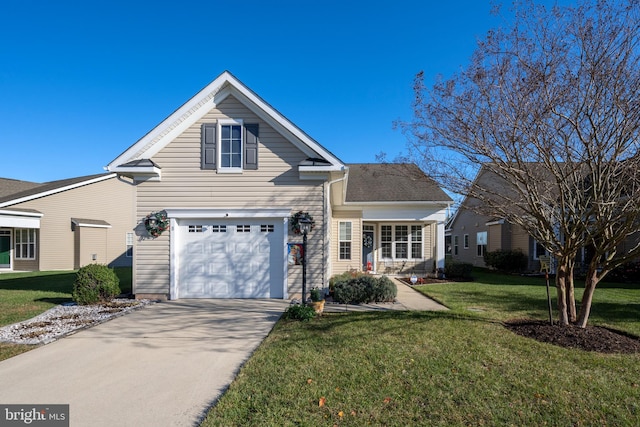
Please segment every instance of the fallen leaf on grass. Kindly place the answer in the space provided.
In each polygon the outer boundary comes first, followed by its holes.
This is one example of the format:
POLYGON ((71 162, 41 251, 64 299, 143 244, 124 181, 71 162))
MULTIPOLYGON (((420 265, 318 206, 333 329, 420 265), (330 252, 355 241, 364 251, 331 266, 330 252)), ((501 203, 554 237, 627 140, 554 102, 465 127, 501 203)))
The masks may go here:
POLYGON ((382 401, 386 404, 390 403, 393 400, 389 397, 387 397, 382 401))
POLYGON ((322 397, 319 399, 318 406, 321 407, 325 406, 326 400, 326 398, 324 397, 322 397))

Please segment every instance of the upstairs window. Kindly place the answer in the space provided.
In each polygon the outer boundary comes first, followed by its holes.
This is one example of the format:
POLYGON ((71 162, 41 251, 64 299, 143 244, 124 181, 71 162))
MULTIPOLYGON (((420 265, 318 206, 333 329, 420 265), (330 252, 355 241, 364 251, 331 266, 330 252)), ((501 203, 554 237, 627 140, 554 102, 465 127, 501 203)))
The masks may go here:
POLYGON ((244 170, 258 170, 259 125, 245 123, 241 120, 231 119, 223 119, 213 123, 203 123, 201 131, 201 169, 208 169, 215 170, 219 173, 240 173, 244 170))
POLYGON ((240 170, 242 166, 242 126, 238 124, 220 124, 220 148, 219 152, 220 168, 223 169, 236 169, 240 170))

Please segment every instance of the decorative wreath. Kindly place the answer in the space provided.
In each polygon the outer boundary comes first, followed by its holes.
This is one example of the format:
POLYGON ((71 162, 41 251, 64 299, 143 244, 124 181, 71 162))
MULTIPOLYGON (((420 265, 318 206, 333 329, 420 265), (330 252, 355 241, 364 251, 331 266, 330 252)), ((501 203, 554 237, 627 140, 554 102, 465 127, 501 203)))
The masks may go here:
POLYGON ((315 225, 315 221, 314 221, 312 216, 307 212, 300 211, 295 214, 291 216, 290 221, 291 227, 295 235, 296 234, 302 234, 300 223, 300 218, 304 218, 308 219, 311 224, 310 231, 314 230, 315 225))
POLYGON ((144 222, 146 229, 151 236, 156 237, 160 236, 163 232, 169 229, 169 221, 167 215, 165 211, 159 211, 157 212, 153 212, 145 217, 144 222))
POLYGON ((363 246, 367 248, 371 248, 373 245, 373 240, 371 236, 369 235, 364 235, 363 238, 363 246))

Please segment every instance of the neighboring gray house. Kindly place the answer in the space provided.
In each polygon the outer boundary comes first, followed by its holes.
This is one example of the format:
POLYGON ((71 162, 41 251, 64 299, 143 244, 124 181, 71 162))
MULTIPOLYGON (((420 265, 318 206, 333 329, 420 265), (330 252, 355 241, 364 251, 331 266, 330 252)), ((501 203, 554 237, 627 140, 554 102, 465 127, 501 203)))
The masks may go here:
POLYGON ((135 183, 135 217, 138 233, 134 248, 133 289, 137 297, 170 298, 289 298, 301 292, 301 267, 292 262, 291 249, 302 242, 302 237, 291 230, 290 217, 299 211, 308 212, 315 220, 315 227, 308 237, 308 287, 327 288, 330 275, 349 270, 396 271, 414 266, 428 270, 444 265, 444 220, 451 200, 413 165, 347 165, 292 123, 227 71, 217 78, 109 164, 105 169, 135 183), (145 220, 167 214, 168 229, 154 237, 146 235, 145 220))
POLYGON ((2 178, 0 182, 0 272, 5 271, 71 270, 95 262, 116 266, 130 266, 132 261, 134 233, 133 200, 133 186, 111 173, 80 177, 44 183, 38 183, 2 178))

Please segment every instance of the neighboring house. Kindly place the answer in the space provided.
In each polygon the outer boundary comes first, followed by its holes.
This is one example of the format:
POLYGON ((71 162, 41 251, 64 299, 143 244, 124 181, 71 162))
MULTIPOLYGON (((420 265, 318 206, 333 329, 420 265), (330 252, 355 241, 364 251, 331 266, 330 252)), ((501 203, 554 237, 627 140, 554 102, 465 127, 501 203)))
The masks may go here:
POLYGON ((315 220, 315 227, 308 236, 307 265, 307 287, 327 288, 330 275, 352 269, 381 270, 387 262, 395 272, 404 265, 406 271, 414 264, 429 271, 444 264, 444 225, 446 210, 451 200, 415 167, 410 165, 347 165, 297 127, 228 72, 217 78, 108 165, 107 170, 132 180, 135 185, 137 235, 134 252, 133 287, 137 297, 169 298, 290 298, 302 290, 302 266, 289 263, 288 249, 302 242, 302 236, 291 231, 290 217, 298 211, 308 212, 315 220), (145 217, 159 212, 167 214, 170 229, 156 237, 149 236, 145 228, 145 217))
POLYGON ((519 250, 527 256, 528 262, 527 270, 536 271, 540 269, 539 257, 547 254, 544 247, 540 245, 519 226, 511 224, 503 219, 479 214, 469 209, 465 203, 470 201, 465 199, 448 225, 445 236, 447 257, 455 261, 469 263, 479 267, 486 267, 484 260, 484 253, 499 250, 507 251, 512 250, 519 250))
MULTIPOLYGON (((532 237, 519 226, 512 224, 488 211, 481 201, 475 198, 466 196, 453 216, 447 224, 446 237, 446 247, 447 257, 455 261, 469 263, 479 267, 486 267, 484 260, 484 253, 499 250, 507 251, 512 250, 519 250, 528 257, 527 271, 539 271, 540 267, 539 257, 547 254, 543 246, 539 245, 532 237)), ((508 191, 509 187, 505 182, 483 166, 479 172, 476 180, 482 188, 491 188, 495 191, 508 191)))
POLYGON ((110 173, 75 178, 44 183, 37 183, 0 178, 0 271, 72 270, 93 262, 107 264, 111 266, 131 266, 134 235, 133 213, 134 187, 118 178, 116 174, 110 173))

